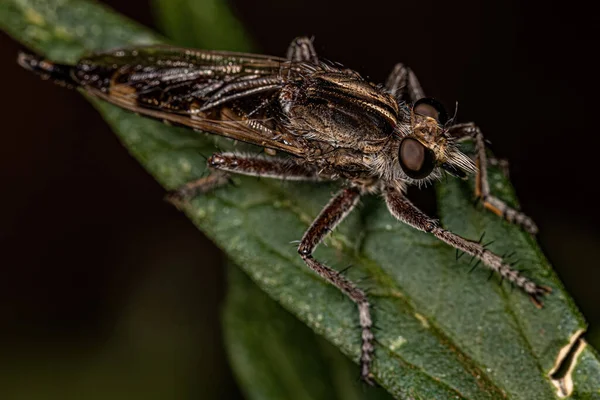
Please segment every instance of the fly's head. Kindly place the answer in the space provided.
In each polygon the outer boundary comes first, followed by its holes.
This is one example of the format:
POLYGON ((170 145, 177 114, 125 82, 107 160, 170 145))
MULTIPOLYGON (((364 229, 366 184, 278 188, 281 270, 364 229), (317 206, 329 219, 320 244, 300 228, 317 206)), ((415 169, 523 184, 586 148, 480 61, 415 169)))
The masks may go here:
POLYGON ((467 174, 475 171, 476 167, 472 160, 458 149, 455 141, 448 133, 446 127, 449 123, 447 114, 442 105, 434 99, 428 98, 423 98, 414 103, 409 112, 409 121, 407 128, 402 131, 397 146, 397 160, 401 173, 400 178, 412 184, 421 185, 440 177, 442 170, 461 178, 465 178, 467 174))

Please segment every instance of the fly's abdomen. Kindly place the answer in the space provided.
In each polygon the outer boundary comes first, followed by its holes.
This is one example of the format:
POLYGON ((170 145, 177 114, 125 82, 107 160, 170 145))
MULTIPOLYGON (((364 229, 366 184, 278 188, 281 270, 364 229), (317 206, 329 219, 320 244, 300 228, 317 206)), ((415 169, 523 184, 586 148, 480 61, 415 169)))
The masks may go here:
POLYGON ((18 58, 18 63, 23 67, 39 75, 43 78, 51 80, 60 85, 71 87, 81 87, 87 90, 103 93, 108 100, 113 100, 121 104, 138 105, 138 100, 149 105, 157 105, 162 101, 159 95, 150 91, 143 91, 149 84, 141 80, 130 80, 136 69, 143 69, 143 67, 136 67, 131 65, 107 64, 84 60, 74 66, 56 63, 32 53, 20 52, 18 58))
POLYGON ((204 59, 198 53, 192 61, 183 53, 177 58, 168 54, 153 54, 150 48, 145 50, 124 50, 106 54, 100 54, 80 61, 72 74, 77 82, 84 88, 101 92, 106 99, 129 109, 143 108, 175 113, 195 115, 199 111, 204 112, 209 110, 213 111, 223 104, 228 104, 237 99, 252 97, 260 100, 258 94, 276 90, 279 80, 270 69, 259 69, 246 65, 233 65, 217 63, 214 54, 206 54, 204 59))
POLYGON ((74 79, 79 85, 87 90, 99 92, 108 100, 128 109, 146 108, 174 112, 188 112, 194 93, 194 86, 197 82, 191 78, 187 70, 183 69, 178 70, 162 71, 158 68, 139 64, 98 63, 93 60, 83 59, 72 72, 74 79))
POLYGON ((17 61, 20 66, 37 74, 45 79, 49 79, 60 85, 71 87, 78 86, 77 82, 73 79, 72 74, 74 67, 66 65, 51 62, 35 54, 21 51, 19 54, 17 61))

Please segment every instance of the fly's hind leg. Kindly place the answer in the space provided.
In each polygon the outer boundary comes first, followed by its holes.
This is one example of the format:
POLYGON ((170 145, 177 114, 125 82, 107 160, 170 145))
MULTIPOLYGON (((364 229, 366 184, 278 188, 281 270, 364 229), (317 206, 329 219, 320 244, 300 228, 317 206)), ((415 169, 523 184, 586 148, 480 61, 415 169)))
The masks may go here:
POLYGON ((206 176, 196 180, 189 182, 175 190, 168 192, 165 199, 174 205, 178 207, 185 203, 186 200, 193 198, 199 195, 207 193, 226 184, 229 180, 228 174, 219 171, 215 171, 206 176))
POLYGON ((458 139, 474 138, 475 144, 475 159, 477 167, 475 190, 475 194, 482 202, 485 208, 491 211, 511 223, 518 225, 531 234, 536 234, 538 230, 537 226, 532 219, 523 213, 510 207, 503 201, 494 196, 490 193, 490 189, 487 170, 488 164, 499 164, 501 168, 506 169, 508 163, 496 159, 491 163, 487 156, 484 138, 480 128, 473 123, 465 123, 455 125, 449 128, 449 134, 458 139))
POLYGON ((231 153, 218 153, 210 157, 207 162, 209 167, 212 171, 210 175, 188 183, 167 195, 167 200, 177 205, 185 201, 198 195, 204 194, 228 183, 230 173, 287 180, 318 180, 320 179, 315 171, 299 164, 291 158, 269 158, 262 156, 231 153))
MULTIPOLYGON (((329 202, 302 237, 298 251, 307 266, 328 282, 336 287, 350 298, 358 307, 362 341, 360 359, 362 379, 371 385, 373 377, 370 370, 374 348, 373 344, 372 321, 370 313, 370 306, 366 294, 342 274, 313 258, 312 254, 320 242, 349 214, 359 201, 361 193, 358 188, 352 187, 342 190, 329 202)), ((292 159, 272 158, 267 158, 260 156, 251 156, 233 153, 218 153, 208 159, 208 166, 215 171, 211 175, 189 183, 171 193, 170 197, 175 199, 192 197, 197 194, 205 193, 227 182, 228 173, 234 173, 246 175, 289 180, 321 180, 316 171, 299 164, 292 159)))
POLYGON ((309 62, 315 64, 319 64, 319 60, 313 45, 313 39, 306 37, 299 37, 294 39, 291 43, 288 48, 287 55, 287 59, 291 61, 304 62, 309 62))
POLYGON ((318 245, 352 210, 357 204, 361 194, 358 188, 351 187, 342 190, 334 196, 305 233, 298 248, 298 252, 308 267, 314 271, 328 282, 336 287, 350 298, 358 307, 362 341, 360 358, 361 376, 365 382, 372 384, 372 375, 370 369, 373 357, 374 348, 373 344, 374 338, 372 331, 372 321, 370 313, 370 306, 366 294, 353 283, 337 271, 314 259, 312 254, 318 245))

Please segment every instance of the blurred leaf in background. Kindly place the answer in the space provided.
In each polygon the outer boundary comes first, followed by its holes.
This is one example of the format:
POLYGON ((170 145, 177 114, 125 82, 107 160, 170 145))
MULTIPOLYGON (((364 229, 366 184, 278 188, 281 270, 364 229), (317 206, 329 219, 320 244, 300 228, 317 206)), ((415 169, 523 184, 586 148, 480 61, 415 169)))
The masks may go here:
POLYGON ((250 39, 225 2, 221 0, 152 0, 155 16, 161 29, 170 40, 179 45, 195 48, 221 50, 226 49, 232 51, 248 51, 253 47, 250 39))
MULTIPOLYGON (((497 253, 517 252, 529 275, 554 288, 543 310, 537 310, 524 295, 496 282, 486 281, 487 271, 479 269, 469 275, 464 273, 469 267, 469 259, 456 261, 453 249, 392 219, 380 199, 366 198, 361 209, 352 214, 315 255, 335 266, 353 265, 349 277, 354 280, 367 277, 378 331, 374 371, 378 382, 395 398, 544 399, 557 397, 556 383, 548 377, 561 351, 586 324, 531 237, 471 204, 472 185, 451 179, 437 186, 440 216, 444 226, 470 238, 478 238, 483 230, 494 243, 489 247, 497 253)), ((360 351, 355 307, 335 289, 307 270, 289 242, 298 239, 335 189, 332 185, 295 184, 239 177, 239 188, 228 188, 194 200, 185 213, 247 273, 260 288, 356 362, 360 351)), ((95 3, 78 0, 6 0, 0 4, 0 26, 18 40, 57 61, 73 62, 85 52, 130 45, 158 43, 158 36, 95 3)), ((95 105, 127 148, 165 188, 174 188, 206 172, 203 156, 215 150, 213 139, 185 129, 170 128, 95 100, 95 105)), ((166 3, 156 1, 160 24, 176 43, 241 50, 250 45, 220 1, 166 3), (207 35, 203 29, 221 34, 207 35)), ((574 368, 566 374, 575 382, 572 398, 594 398, 600 386, 600 365, 595 351, 586 345, 573 361, 574 368)), ((234 336, 228 329, 229 350, 244 390, 251 396, 259 386, 249 387, 249 371, 240 367, 245 355, 257 354, 251 331, 247 337, 234 336)), ((494 192, 516 205, 511 185, 497 169, 490 172, 494 192)), ((250 290, 244 279, 232 279, 229 307, 250 290)), ((250 314, 251 302, 235 321, 230 308, 226 320, 231 324, 244 325, 242 318, 245 314, 249 327, 265 316, 250 314)), ((322 353, 306 357, 325 371, 332 365, 322 360, 322 353)), ((290 387, 279 380, 270 385, 278 395, 298 384, 292 381, 290 387)), ((305 335, 297 346, 307 345, 306 353, 318 348, 305 335)), ((304 391, 309 396, 328 389, 316 384, 304 391)), ((233 149, 233 144, 219 139, 220 149, 233 149)), ((264 301, 252 295, 258 309, 264 301)), ((271 342, 281 344, 280 332, 271 342)), ((252 149, 241 144, 236 149, 252 149)), ((273 323, 276 331, 279 316, 273 323)))

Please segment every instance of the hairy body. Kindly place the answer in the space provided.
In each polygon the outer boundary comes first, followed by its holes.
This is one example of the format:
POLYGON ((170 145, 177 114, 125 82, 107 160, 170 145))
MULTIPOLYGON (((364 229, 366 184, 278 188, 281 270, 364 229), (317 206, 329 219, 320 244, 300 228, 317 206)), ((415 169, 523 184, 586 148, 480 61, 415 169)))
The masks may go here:
POLYGON ((291 180, 340 181, 344 186, 324 208, 302 237, 298 251, 307 266, 338 288, 357 304, 361 331, 361 376, 368 382, 372 381, 371 367, 374 349, 370 304, 364 292, 340 273, 315 259, 312 254, 318 245, 354 208, 363 194, 370 193, 379 194, 384 198, 391 214, 401 221, 435 236, 446 243, 479 259, 483 264, 523 290, 541 308, 540 297, 551 291, 548 287, 536 284, 479 243, 465 239, 442 228, 439 223, 416 208, 404 195, 407 185, 421 185, 440 176, 443 171, 462 178, 474 172, 476 176, 476 193, 486 208, 532 233, 538 230, 531 219, 491 195, 486 173, 487 159, 482 133, 474 123, 454 124, 437 101, 425 97, 414 72, 401 64, 397 64, 384 86, 366 81, 356 72, 336 64, 319 60, 309 39, 299 38, 292 42, 286 58, 226 52, 205 51, 161 46, 117 50, 85 57, 75 66, 56 64, 31 54, 20 53, 19 64, 63 85, 80 88, 92 95, 134 112, 169 123, 242 141, 287 154, 285 158, 232 153, 218 153, 209 158, 208 165, 214 172, 171 193, 170 198, 176 203, 219 187, 227 181, 227 174, 234 173, 291 180), (474 161, 459 150, 458 140, 473 138, 476 146, 474 161))

